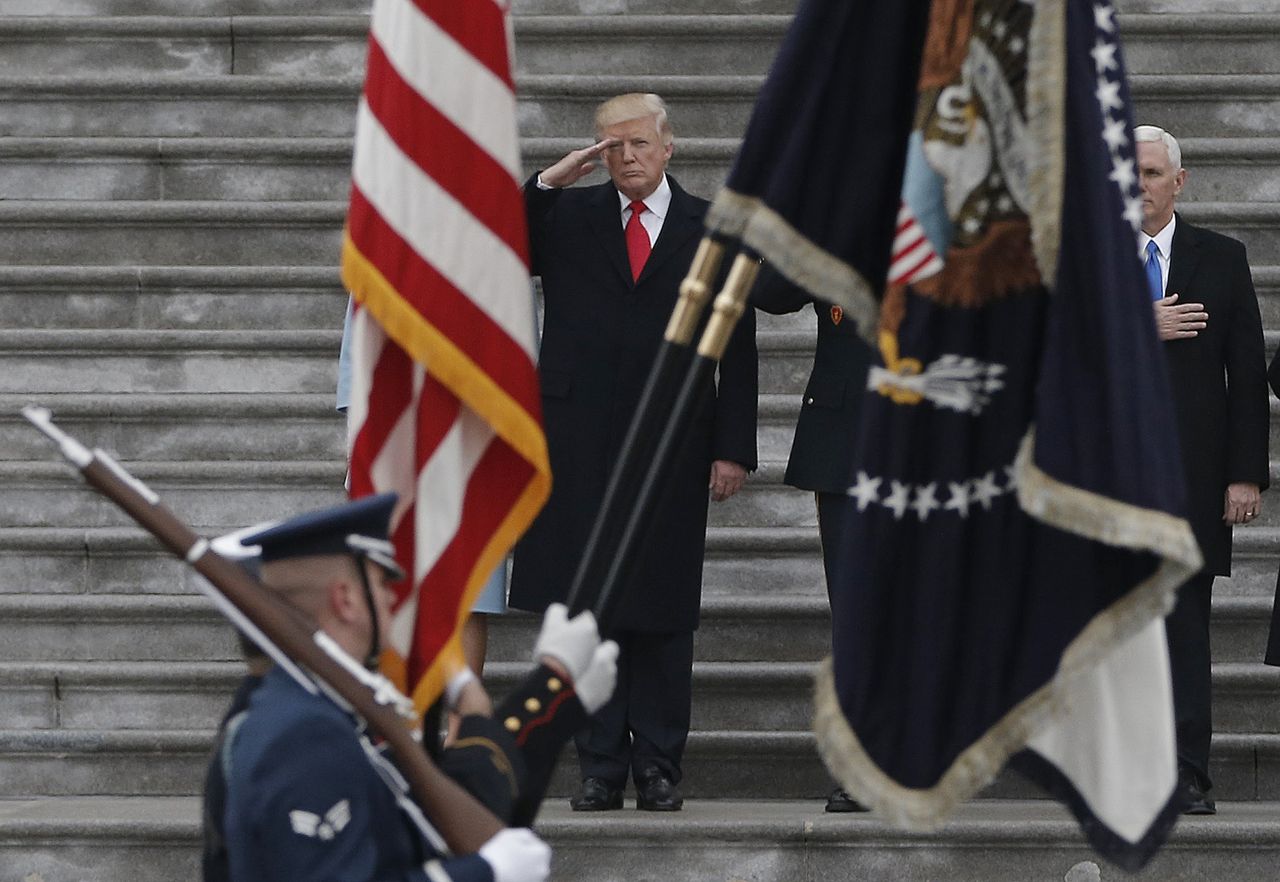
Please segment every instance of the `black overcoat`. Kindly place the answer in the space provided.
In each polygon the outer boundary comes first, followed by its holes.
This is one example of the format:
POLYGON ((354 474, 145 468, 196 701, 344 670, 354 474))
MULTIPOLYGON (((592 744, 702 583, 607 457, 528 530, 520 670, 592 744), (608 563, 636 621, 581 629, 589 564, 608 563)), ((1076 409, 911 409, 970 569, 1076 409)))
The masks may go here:
MULTIPOLYGON (((668 176, 673 195, 667 217, 639 279, 633 283, 627 256, 618 193, 612 184, 542 191, 531 180, 525 186, 533 275, 541 275, 545 307, 539 365, 543 411, 553 478, 551 498, 515 550, 510 597, 512 607, 536 611, 565 598, 674 305, 702 234, 707 202, 687 194, 668 176)), ((756 467, 757 364, 752 310, 747 311, 720 365, 718 388, 711 382, 676 461, 618 612, 618 628, 648 631, 689 631, 698 625, 711 461, 732 460, 751 470, 756 467)))
POLYGON ((1180 303, 1201 302, 1209 316, 1206 328, 1194 338, 1168 341, 1164 344, 1174 401, 1188 494, 1188 508, 1192 529, 1203 553, 1206 573, 1229 576, 1233 529, 1223 522, 1224 496, 1228 484, 1239 482, 1255 483, 1264 490, 1269 484, 1269 405, 1263 335, 1260 314, 1244 246, 1239 241, 1189 224, 1179 215, 1175 229, 1166 295, 1178 294, 1180 303))
POLYGON ((853 483, 850 472, 858 427, 858 416, 865 389, 867 371, 876 359, 876 353, 858 333, 856 322, 846 319, 841 308, 819 301, 765 266, 752 293, 752 303, 759 309, 774 314, 796 312, 811 304, 817 316, 817 338, 812 369, 803 396, 784 480, 789 486, 817 492, 844 494, 853 483))

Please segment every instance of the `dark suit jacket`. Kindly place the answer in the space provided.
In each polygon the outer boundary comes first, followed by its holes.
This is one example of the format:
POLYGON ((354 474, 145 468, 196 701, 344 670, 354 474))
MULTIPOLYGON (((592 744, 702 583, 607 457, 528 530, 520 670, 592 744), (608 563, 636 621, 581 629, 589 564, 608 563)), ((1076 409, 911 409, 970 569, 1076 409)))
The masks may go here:
MULTIPOLYGON (((545 308, 540 360, 543 413, 553 477, 551 498, 515 551, 510 598, 513 607, 537 611, 566 596, 673 307, 702 233, 707 202, 687 194, 668 176, 673 198, 661 232, 638 281, 631 281, 618 196, 612 184, 543 192, 532 179, 525 186, 533 273, 542 277, 545 308)), ((618 613, 617 627, 645 631, 682 631, 697 627, 711 462, 716 459, 733 460, 752 470, 756 465, 757 370, 753 315, 748 309, 721 363, 718 392, 711 380, 671 475, 618 613)))
POLYGON ((1232 528, 1222 522, 1226 486, 1236 482, 1254 483, 1265 489, 1268 485, 1269 405, 1261 318, 1244 246, 1239 241, 1189 224, 1179 215, 1175 229, 1166 295, 1179 294, 1179 302, 1202 302, 1208 314, 1207 328, 1191 339, 1167 341, 1164 345, 1173 393, 1187 485, 1190 521, 1210 574, 1230 574, 1232 528))
POLYGON ((818 492, 844 494, 853 482, 850 474, 852 454, 858 429, 858 415, 868 368, 876 361, 876 354, 858 333, 856 323, 844 318, 840 309, 817 300, 767 266, 762 270, 752 293, 752 303, 759 309, 774 314, 794 313, 811 303, 817 317, 817 339, 812 370, 802 399, 792 447, 784 480, 790 486, 818 492))

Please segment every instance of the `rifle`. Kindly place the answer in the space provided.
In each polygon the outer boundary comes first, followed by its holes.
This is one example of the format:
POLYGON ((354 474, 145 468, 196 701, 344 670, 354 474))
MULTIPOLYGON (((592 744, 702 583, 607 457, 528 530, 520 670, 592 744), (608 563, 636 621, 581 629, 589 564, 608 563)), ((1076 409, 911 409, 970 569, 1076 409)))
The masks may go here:
POLYGON ((392 748, 394 764, 403 777, 414 802, 434 823, 439 833, 415 818, 436 847, 442 844, 455 854, 472 854, 504 826, 494 815, 435 765, 412 734, 413 704, 384 677, 370 673, 327 635, 306 623, 301 615, 239 566, 211 550, 210 544, 159 502, 159 496, 101 449, 90 450, 53 425, 50 410, 28 405, 21 413, 54 442, 87 481, 208 581, 199 587, 217 607, 313 695, 322 690, 336 703, 354 713, 392 748))

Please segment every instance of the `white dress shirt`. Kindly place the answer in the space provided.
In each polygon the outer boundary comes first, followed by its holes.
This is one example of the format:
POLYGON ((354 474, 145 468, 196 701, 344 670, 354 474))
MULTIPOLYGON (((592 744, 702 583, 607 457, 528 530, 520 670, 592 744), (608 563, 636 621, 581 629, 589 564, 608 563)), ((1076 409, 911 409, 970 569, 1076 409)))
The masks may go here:
MULTIPOLYGON (((651 247, 656 241, 661 231, 666 216, 669 210, 672 194, 671 188, 664 174, 656 190, 643 200, 647 210, 641 215, 640 223, 647 232, 651 247)), ((621 207, 621 220, 624 230, 631 217, 630 204, 632 200, 619 191, 618 195, 621 207)))

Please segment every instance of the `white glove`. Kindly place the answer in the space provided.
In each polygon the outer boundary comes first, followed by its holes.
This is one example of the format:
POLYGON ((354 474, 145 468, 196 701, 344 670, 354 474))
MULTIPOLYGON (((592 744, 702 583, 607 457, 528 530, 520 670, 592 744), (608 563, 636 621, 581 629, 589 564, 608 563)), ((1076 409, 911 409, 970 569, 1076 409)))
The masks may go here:
POLYGON ((542 627, 533 652, 533 659, 536 664, 544 656, 553 658, 561 664, 575 684, 592 663, 594 654, 600 644, 599 634, 593 614, 588 611, 581 612, 572 619, 568 619, 566 605, 554 602, 547 609, 542 627))
POLYGON ((551 848, 528 828, 504 828, 483 844, 477 853, 491 866, 495 882, 544 882, 549 878, 551 853, 551 848))
POLYGON ((592 714, 608 701, 615 687, 617 676, 617 660, 619 653, 619 646, 614 640, 607 640, 600 644, 593 654, 590 665, 581 675, 574 680, 574 687, 579 699, 588 713, 592 714))
POLYGON ((468 685, 477 679, 469 667, 464 666, 452 677, 446 686, 445 691, 446 706, 450 710, 455 710, 463 691, 468 685))

